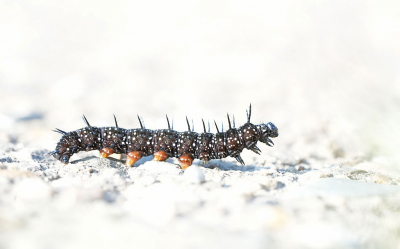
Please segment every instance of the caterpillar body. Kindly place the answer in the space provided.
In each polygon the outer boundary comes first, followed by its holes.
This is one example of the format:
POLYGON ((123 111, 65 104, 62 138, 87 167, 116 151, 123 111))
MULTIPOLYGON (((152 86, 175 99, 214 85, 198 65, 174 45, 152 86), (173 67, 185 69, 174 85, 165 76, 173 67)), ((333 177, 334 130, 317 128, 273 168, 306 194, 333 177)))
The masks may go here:
POLYGON ((139 116, 138 117, 141 128, 133 129, 124 129, 119 127, 114 115, 115 127, 97 127, 91 126, 85 116, 82 117, 87 127, 70 132, 66 132, 56 128, 54 131, 63 135, 56 147, 51 153, 56 159, 68 165, 71 156, 80 151, 100 150, 100 157, 107 157, 113 153, 120 154, 127 154, 126 166, 131 166, 142 157, 153 155, 155 161, 164 161, 171 157, 175 157, 179 159, 182 168, 185 169, 191 165, 194 159, 199 159, 205 162, 215 159, 221 159, 229 156, 234 158, 243 165, 246 165, 240 155, 245 148, 258 154, 262 151, 256 146, 258 141, 266 144, 271 147, 274 144, 270 138, 274 138, 278 136, 278 128, 272 123, 255 125, 250 122, 251 112, 251 104, 247 115, 247 123, 236 129, 234 117, 232 125, 228 114, 229 129, 225 132, 220 130, 214 120, 217 132, 216 134, 210 133, 210 126, 208 123, 208 132, 203 119, 204 133, 195 133, 193 127, 193 125, 191 130, 187 117, 188 131, 182 132, 178 132, 172 129, 167 116, 168 129, 151 130, 144 127, 139 116))

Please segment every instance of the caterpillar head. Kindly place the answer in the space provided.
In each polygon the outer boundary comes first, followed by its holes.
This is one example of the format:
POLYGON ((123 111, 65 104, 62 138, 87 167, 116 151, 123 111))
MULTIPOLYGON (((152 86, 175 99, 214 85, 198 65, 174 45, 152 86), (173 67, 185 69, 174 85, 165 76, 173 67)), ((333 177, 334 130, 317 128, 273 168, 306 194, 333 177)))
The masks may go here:
POLYGON ((270 139, 269 138, 269 137, 274 138, 274 137, 278 137, 278 128, 272 123, 270 122, 266 124, 260 124, 259 127, 258 127, 261 134, 259 141, 268 145, 268 146, 272 146, 273 144, 272 140, 270 139))
POLYGON ((76 132, 69 132, 69 133, 56 129, 56 131, 64 135, 62 137, 60 140, 57 144, 55 151, 49 153, 52 155, 58 160, 66 164, 69 163, 69 160, 71 156, 75 153, 79 152, 81 149, 80 145, 81 141, 79 137, 76 132))
POLYGON ((58 160, 64 163, 64 164, 68 164, 69 163, 69 159, 71 155, 69 154, 64 146, 60 145, 58 145, 55 151, 49 153, 52 155, 58 160))

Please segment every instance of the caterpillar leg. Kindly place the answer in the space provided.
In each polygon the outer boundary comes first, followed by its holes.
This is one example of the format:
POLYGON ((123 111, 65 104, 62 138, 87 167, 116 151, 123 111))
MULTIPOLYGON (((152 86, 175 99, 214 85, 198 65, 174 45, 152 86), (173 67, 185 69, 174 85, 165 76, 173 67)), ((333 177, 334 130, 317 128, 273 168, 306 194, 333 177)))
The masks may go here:
POLYGON ((179 159, 179 160, 181 164, 182 169, 186 169, 192 164, 193 160, 193 156, 190 154, 183 154, 179 159))
POLYGON ((132 151, 127 154, 126 165, 126 166, 130 167, 143 156, 143 153, 139 151, 132 151))
POLYGON ((261 151, 258 147, 254 145, 251 149, 250 147, 250 150, 259 155, 260 155, 261 151))
POLYGON ((156 161, 165 161, 167 160, 169 156, 163 151, 158 151, 154 153, 153 156, 154 156, 153 160, 156 161))
POLYGON ((235 158, 240 164, 241 162, 241 165, 245 166, 245 164, 243 160, 240 155, 236 156, 235 158))
POLYGON ((100 150, 100 157, 105 158, 109 156, 114 153, 114 150, 111 148, 104 148, 100 150))

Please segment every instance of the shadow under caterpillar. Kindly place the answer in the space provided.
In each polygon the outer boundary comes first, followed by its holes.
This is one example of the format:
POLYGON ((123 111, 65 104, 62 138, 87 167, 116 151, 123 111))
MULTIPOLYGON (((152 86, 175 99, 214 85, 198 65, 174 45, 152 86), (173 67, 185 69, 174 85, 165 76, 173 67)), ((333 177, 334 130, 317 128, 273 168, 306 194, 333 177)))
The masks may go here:
POLYGON ((72 132, 66 132, 56 128, 54 131, 63 135, 56 147, 51 153, 56 159, 66 164, 74 153, 82 151, 100 150, 100 156, 104 158, 114 153, 127 155, 126 165, 131 166, 142 157, 153 155, 155 161, 164 161, 171 157, 175 157, 179 159, 182 168, 185 169, 191 165, 194 159, 199 159, 207 162, 212 159, 219 159, 229 157, 234 157, 240 164, 245 165, 240 155, 244 148, 248 149, 259 155, 261 151, 256 145, 258 141, 266 144, 271 147, 274 144, 270 138, 274 138, 278 136, 278 128, 272 123, 255 125, 250 122, 251 114, 251 104, 247 115, 247 123, 236 129, 234 117, 232 125, 228 114, 229 129, 225 132, 219 129, 214 120, 217 132, 216 134, 210 133, 210 124, 208 124, 208 133, 203 119, 204 133, 194 133, 193 124, 191 129, 187 118, 188 131, 182 132, 175 131, 171 127, 167 116, 168 129, 151 130, 145 128, 139 116, 138 117, 141 128, 133 129, 124 129, 119 127, 115 116, 114 115, 115 127, 97 127, 91 126, 83 114, 83 119, 87 126, 72 132))

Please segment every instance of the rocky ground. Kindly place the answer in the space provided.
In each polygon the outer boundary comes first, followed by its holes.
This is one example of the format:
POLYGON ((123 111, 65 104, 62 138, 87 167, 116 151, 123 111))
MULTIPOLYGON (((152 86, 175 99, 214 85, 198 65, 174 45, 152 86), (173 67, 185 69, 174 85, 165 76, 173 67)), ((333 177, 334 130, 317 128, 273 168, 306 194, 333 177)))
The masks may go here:
POLYGON ((240 166, 232 159, 212 161, 207 165, 197 163, 185 171, 181 170, 176 161, 164 162, 154 162, 148 158, 142 159, 131 168, 125 166, 123 160, 99 158, 96 152, 77 154, 71 163, 65 166, 48 155, 49 150, 35 150, 24 148, 17 144, 2 151, 0 177, 0 248, 102 248, 119 247, 158 248, 162 246, 168 248, 259 248, 269 247, 294 248, 399 248, 400 240, 400 174, 392 170, 386 158, 333 158, 326 160, 311 158, 295 158, 268 156, 246 156, 254 161, 247 166, 240 166))

